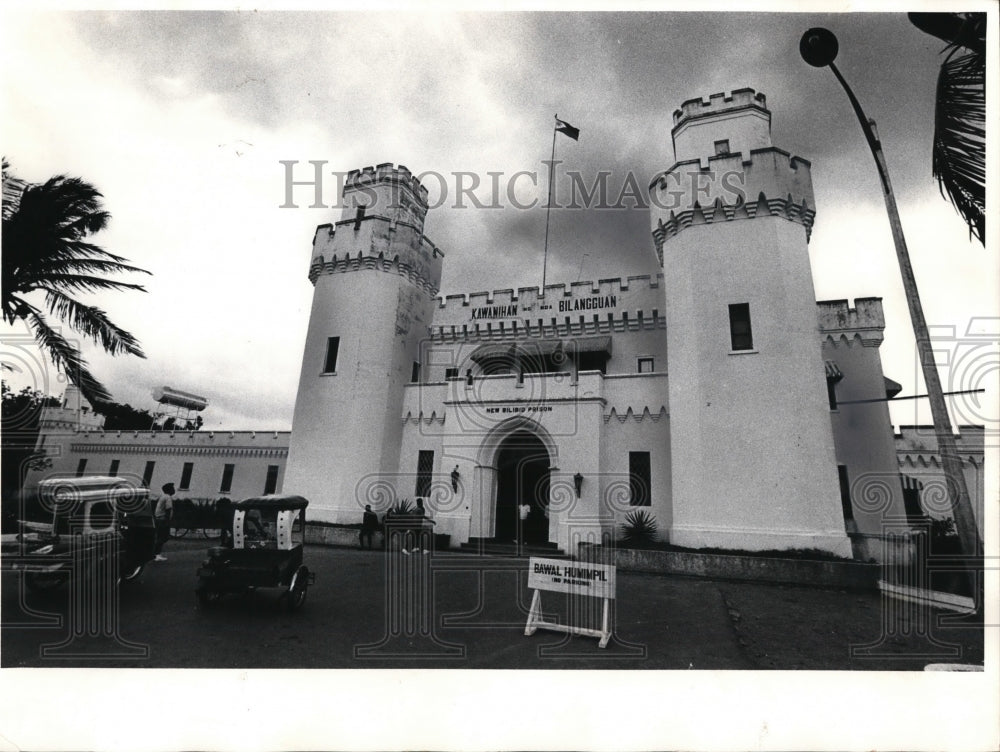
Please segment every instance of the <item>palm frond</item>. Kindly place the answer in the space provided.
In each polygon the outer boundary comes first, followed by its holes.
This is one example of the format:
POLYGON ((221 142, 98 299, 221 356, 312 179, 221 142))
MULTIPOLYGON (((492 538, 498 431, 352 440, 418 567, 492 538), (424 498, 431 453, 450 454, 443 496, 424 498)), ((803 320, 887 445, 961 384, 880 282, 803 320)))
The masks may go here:
POLYGON ((146 358, 138 342, 132 334, 122 329, 109 320, 105 312, 97 307, 84 305, 63 293, 47 289, 46 300, 49 310, 62 320, 67 322, 71 328, 99 344, 112 356, 124 353, 146 358))
POLYGON ((42 184, 26 187, 16 210, 4 214, 2 225, 3 252, 1 290, 3 319, 9 322, 26 321, 40 346, 92 403, 109 401, 112 397, 90 372, 78 349, 49 324, 39 310, 25 301, 19 293, 44 290, 49 311, 82 335, 99 344, 112 355, 124 353, 145 357, 135 336, 114 324, 100 308, 83 304, 71 297, 69 293, 129 290, 146 291, 141 285, 112 279, 105 275, 149 272, 128 263, 127 259, 109 252, 87 241, 89 236, 105 228, 111 216, 102 205, 102 194, 84 180, 58 175, 42 184))
MULTIPOLYGON (((145 288, 140 285, 90 275, 74 274, 56 274, 44 275, 45 288, 57 288, 61 287, 70 290, 90 292, 101 290, 133 290, 145 292, 145 288)), ((43 285, 36 285, 36 289, 43 285)))
POLYGON ((53 255, 40 260, 37 264, 33 265, 32 272, 41 275, 52 273, 82 273, 96 272, 105 274, 128 273, 141 273, 150 274, 146 270, 116 261, 101 258, 83 257, 68 257, 64 258, 53 255))
POLYGON ((985 245, 985 56, 975 52, 956 54, 956 48, 942 66, 938 81, 934 139, 932 155, 932 174, 938 181, 942 195, 946 196, 966 222, 972 234, 985 245))
POLYGON ((30 306, 25 318, 32 330, 35 338, 39 345, 49 356, 58 369, 64 373, 71 382, 78 387, 83 395, 91 404, 111 400, 111 395, 103 385, 90 373, 88 365, 78 349, 65 339, 61 333, 53 329, 38 310, 30 306))
POLYGON ((908 13, 909 20, 920 30, 946 42, 945 57, 937 82, 934 137, 932 151, 932 173, 943 196, 947 197, 968 225, 971 233, 985 245, 985 76, 987 15, 981 12, 965 13, 908 13))

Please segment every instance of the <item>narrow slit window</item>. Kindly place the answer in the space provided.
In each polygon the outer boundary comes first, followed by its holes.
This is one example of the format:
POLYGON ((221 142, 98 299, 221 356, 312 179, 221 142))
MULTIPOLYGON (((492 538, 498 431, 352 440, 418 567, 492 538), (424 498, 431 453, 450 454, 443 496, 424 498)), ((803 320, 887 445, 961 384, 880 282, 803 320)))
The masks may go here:
POLYGON ((264 491, 264 495, 276 493, 277 483, 279 469, 279 465, 268 465, 264 491))
POLYGON ((109 476, 113 477, 118 475, 120 464, 120 460, 116 459, 111 461, 109 469, 109 476))
POLYGON ((753 350, 753 343, 749 304, 745 303, 729 304, 729 312, 731 335, 731 345, 733 351, 753 350))
POLYGON ((142 485, 148 488, 151 484, 156 461, 147 461, 145 465, 142 477, 142 485))
POLYGON ((81 458, 78 463, 76 471, 76 477, 80 477, 83 476, 87 465, 87 458, 81 458))
POLYGON ((231 493, 235 467, 235 464, 226 464, 224 465, 220 488, 220 493, 231 493))
POLYGON ((420 363, 416 361, 412 363, 410 383, 419 383, 420 379, 420 363))
POLYGON ((324 368, 324 373, 335 373, 336 371, 339 349, 339 337, 328 337, 327 342, 327 347, 324 368))
POLYGON ((838 471, 842 509, 845 522, 853 520, 853 512, 851 498, 850 485, 847 466, 843 465, 838 465, 838 471))
POLYGON ((183 465, 179 488, 181 490, 189 490, 193 471, 193 463, 189 462, 185 462, 183 465))

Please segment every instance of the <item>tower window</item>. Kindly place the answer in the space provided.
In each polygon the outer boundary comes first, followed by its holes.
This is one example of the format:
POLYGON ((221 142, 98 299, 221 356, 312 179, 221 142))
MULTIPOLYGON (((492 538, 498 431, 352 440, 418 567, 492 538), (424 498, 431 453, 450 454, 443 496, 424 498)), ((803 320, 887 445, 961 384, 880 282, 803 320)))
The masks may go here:
POLYGON ((76 477, 81 477, 84 473, 86 468, 87 462, 87 458, 81 458, 78 463, 76 471, 76 477))
POLYGON ((109 471, 109 476, 117 476, 119 470, 120 464, 120 460, 116 459, 111 461, 109 471))
POLYGON ((323 373, 335 373, 337 364, 339 349, 339 337, 328 337, 326 355, 324 369, 323 373))
POLYGON ((651 506, 651 472, 650 453, 643 451, 629 452, 630 506, 651 506))
POLYGON ((279 469, 279 465, 268 465, 264 491, 264 495, 275 493, 277 486, 277 481, 279 469))
POLYGON ((715 153, 717 156, 726 155, 730 154, 730 144, 728 139, 723 140, 714 141, 715 153))
POLYGON ((650 357, 640 357, 637 361, 637 369, 638 373, 652 373, 654 370, 654 358, 650 357))
POLYGON ((434 454, 433 450, 420 450, 418 456, 418 463, 415 490, 415 496, 424 498, 430 495, 434 458, 434 454))
POLYGON ((827 384, 828 398, 830 410, 836 410, 838 406, 836 390, 836 379, 831 378, 827 378, 827 384))
POLYGON ((419 383, 420 379, 420 363, 415 361, 412 363, 410 383, 419 383))
POLYGON ((731 343, 733 351, 753 350, 753 345, 749 303, 729 304, 729 314, 731 334, 731 343))
POLYGON ((220 488, 220 493, 229 493, 231 492, 235 466, 234 464, 225 464, 223 470, 220 488))
POLYGON ((360 206, 356 208, 355 222, 353 230, 359 230, 361 223, 365 217, 366 210, 366 206, 360 206))
POLYGON ((189 490, 193 468, 193 463, 189 462, 185 462, 182 468, 182 472, 179 487, 180 490, 189 490))

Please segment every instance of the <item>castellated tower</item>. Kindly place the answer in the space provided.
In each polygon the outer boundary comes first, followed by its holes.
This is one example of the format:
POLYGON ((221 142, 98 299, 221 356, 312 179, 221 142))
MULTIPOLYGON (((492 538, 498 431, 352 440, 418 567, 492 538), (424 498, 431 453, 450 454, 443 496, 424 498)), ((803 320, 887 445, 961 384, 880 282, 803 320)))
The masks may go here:
POLYGON ((673 488, 672 543, 683 546, 755 550, 817 548, 851 557, 851 546, 845 532, 814 293, 807 247, 814 211, 809 162, 771 146, 770 115, 763 93, 742 89, 684 102, 673 116, 674 165, 650 185, 653 236, 664 271, 673 488))
POLYGON ((405 167, 389 163, 350 172, 344 185, 341 221, 316 228, 309 271, 314 293, 296 402, 283 493, 300 494, 311 500, 310 518, 333 522, 359 522, 365 501, 357 495, 379 475, 391 484, 398 468, 402 429, 401 416, 404 386, 411 381, 421 339, 426 337, 440 283, 443 254, 422 235, 428 192, 405 167))

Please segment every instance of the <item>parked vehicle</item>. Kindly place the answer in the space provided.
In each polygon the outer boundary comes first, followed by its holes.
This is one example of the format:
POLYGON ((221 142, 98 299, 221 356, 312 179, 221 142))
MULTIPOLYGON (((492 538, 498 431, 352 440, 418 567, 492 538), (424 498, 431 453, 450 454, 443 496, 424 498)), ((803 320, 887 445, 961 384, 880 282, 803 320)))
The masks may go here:
POLYGON ((290 612, 300 608, 305 603, 308 586, 314 582, 315 575, 303 563, 303 548, 307 500, 301 496, 287 495, 268 495, 248 499, 232 504, 231 536, 227 536, 227 544, 209 549, 207 557, 198 571, 197 599, 202 606, 211 604, 227 593, 248 593, 260 588, 283 589, 282 597, 290 612))
POLYGON ((136 486, 126 478, 103 476, 43 479, 38 488, 38 495, 43 509, 51 511, 51 518, 43 522, 21 521, 21 533, 4 537, 2 562, 3 568, 23 572, 26 586, 33 590, 55 589, 68 582, 74 567, 79 567, 83 576, 114 576, 116 584, 138 579, 147 563, 155 557, 155 526, 146 488, 136 486))

